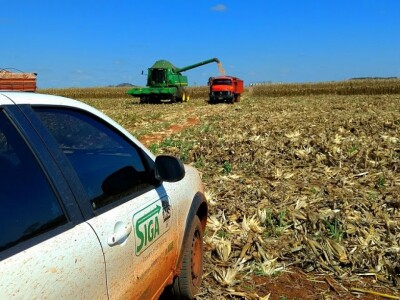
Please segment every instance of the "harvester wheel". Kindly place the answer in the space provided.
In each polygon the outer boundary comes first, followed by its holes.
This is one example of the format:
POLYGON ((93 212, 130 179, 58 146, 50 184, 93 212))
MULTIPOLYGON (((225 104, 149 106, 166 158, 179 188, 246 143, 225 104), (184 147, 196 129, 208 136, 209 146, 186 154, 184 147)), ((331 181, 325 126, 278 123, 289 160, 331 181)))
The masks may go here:
POLYGON ((182 97, 182 102, 186 102, 187 101, 186 98, 186 94, 187 93, 183 92, 182 97))

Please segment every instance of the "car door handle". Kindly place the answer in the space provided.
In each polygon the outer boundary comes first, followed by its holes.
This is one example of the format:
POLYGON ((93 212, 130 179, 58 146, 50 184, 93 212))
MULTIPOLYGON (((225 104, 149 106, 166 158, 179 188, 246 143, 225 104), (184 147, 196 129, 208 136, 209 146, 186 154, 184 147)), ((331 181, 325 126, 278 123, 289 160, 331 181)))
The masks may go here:
POLYGON ((108 238, 108 245, 111 246, 119 245, 125 242, 125 241, 130 234, 132 230, 132 225, 128 224, 122 228, 118 230, 108 238))

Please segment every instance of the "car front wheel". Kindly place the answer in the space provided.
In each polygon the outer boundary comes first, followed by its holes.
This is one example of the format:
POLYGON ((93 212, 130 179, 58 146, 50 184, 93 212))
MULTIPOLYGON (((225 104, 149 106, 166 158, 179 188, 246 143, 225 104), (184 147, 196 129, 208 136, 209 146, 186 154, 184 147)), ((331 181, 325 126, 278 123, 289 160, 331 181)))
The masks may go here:
POLYGON ((175 299, 193 299, 198 292, 201 284, 203 271, 203 232, 200 220, 198 216, 195 216, 191 224, 189 235, 188 243, 185 245, 181 271, 179 275, 175 280, 173 286, 173 292, 175 296, 175 299))

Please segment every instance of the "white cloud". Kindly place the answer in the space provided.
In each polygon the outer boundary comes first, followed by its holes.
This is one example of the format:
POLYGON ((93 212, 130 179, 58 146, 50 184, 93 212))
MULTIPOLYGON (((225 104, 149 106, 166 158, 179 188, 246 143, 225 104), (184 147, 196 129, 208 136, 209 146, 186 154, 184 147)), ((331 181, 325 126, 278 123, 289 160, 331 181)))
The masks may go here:
POLYGON ((211 6, 211 10, 215 11, 222 12, 227 10, 227 6, 223 4, 220 4, 216 5, 212 7, 211 6))
POLYGON ((112 63, 114 63, 114 65, 123 65, 124 63, 124 61, 122 60, 116 60, 112 63))

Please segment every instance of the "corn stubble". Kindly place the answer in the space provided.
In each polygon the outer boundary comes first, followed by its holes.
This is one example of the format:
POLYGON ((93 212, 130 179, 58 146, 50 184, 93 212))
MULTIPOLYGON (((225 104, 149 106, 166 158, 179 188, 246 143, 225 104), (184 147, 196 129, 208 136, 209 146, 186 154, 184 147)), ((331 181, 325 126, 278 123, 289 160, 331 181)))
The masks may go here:
MULTIPOLYGON (((210 213, 205 240, 205 271, 203 288, 199 299, 216 299, 241 297, 258 300, 256 291, 245 291, 240 285, 241 280, 255 276, 272 276, 282 272, 290 272, 290 266, 301 267, 304 272, 315 272, 334 275, 337 281, 353 280, 366 276, 372 276, 376 283, 398 292, 400 281, 400 95, 344 95, 334 94, 306 96, 301 94, 267 97, 254 88, 244 94, 243 101, 234 105, 206 105, 204 95, 186 106, 150 106, 154 109, 169 110, 183 114, 194 114, 201 120, 198 125, 179 132, 168 138, 178 142, 171 146, 158 142, 159 152, 180 156, 185 149, 185 163, 195 165, 202 174, 210 206, 210 213)), ((139 114, 149 106, 134 106, 135 114, 139 114)))
MULTIPOLYGON (((288 270, 288 266, 299 266, 306 272, 316 272, 332 274, 339 280, 348 280, 358 276, 373 276, 378 283, 396 289, 400 284, 399 276, 400 246, 400 139, 400 99, 399 95, 359 96, 303 96, 274 98, 247 96, 246 100, 235 106, 224 105, 224 111, 210 117, 203 118, 202 123, 209 123, 212 129, 201 133, 197 127, 174 136, 182 142, 189 141, 195 145, 190 151, 186 161, 195 165, 200 159, 203 163, 200 169, 210 197, 211 213, 206 242, 206 255, 210 277, 206 277, 205 290, 208 281, 215 280, 228 296, 234 291, 243 291, 238 285, 241 279, 255 275, 269 276, 288 270), (226 173, 225 165, 231 166, 230 171, 226 173)), ((179 155, 180 149, 164 148, 165 152, 179 155)))

